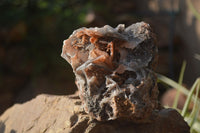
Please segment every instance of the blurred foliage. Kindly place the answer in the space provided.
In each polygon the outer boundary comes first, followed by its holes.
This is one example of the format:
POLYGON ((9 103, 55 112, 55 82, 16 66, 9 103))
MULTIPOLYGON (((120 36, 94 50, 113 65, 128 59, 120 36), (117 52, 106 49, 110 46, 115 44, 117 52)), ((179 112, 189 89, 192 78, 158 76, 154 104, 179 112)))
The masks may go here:
POLYGON ((186 61, 184 61, 182 66, 178 83, 167 77, 160 74, 157 74, 158 80, 158 82, 161 82, 170 86, 176 89, 177 91, 175 99, 172 107, 178 111, 183 117, 190 127, 190 132, 193 133, 199 133, 200 131, 200 100, 199 96, 200 86, 200 78, 197 78, 196 80, 190 89, 191 90, 186 89, 182 84, 183 79, 186 65, 186 61), (181 92, 185 94, 187 98, 184 104, 183 109, 178 109, 177 104, 178 104, 178 100, 181 92), (188 106, 192 106, 192 110, 188 109, 191 108, 188 106))
MULTIPOLYGON (((90 2, 86 2, 83 0, 21 0, 2 0, 0 3, 0 13, 1 11, 0 20, 0 29, 2 40, 1 38, 0 43, 3 47, 5 51, 14 47, 21 47, 25 48, 25 52, 22 63, 26 66, 28 63, 32 65, 34 70, 33 74, 38 74, 45 70, 48 66, 52 66, 56 64, 61 59, 60 55, 62 47, 62 41, 68 37, 74 29, 76 29, 82 25, 84 25, 84 18, 88 9, 91 5, 90 2)), ((63 61, 58 63, 62 63, 63 61)))
POLYGON ((198 9, 194 9, 196 8, 194 7, 192 2, 190 1, 192 0, 187 0, 187 5, 195 17, 200 21, 200 13, 196 10, 198 9))

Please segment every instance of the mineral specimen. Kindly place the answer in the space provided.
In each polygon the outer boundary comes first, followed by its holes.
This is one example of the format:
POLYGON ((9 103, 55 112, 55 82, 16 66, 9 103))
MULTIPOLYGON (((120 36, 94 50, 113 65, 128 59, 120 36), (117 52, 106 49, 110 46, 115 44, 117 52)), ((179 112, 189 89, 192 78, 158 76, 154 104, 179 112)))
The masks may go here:
POLYGON ((79 90, 79 94, 85 111, 95 119, 99 121, 104 121, 118 119, 127 119, 136 122, 146 122, 152 113, 158 106, 157 100, 158 92, 156 81, 156 77, 153 72, 154 64, 155 66, 157 52, 156 41, 150 27, 147 23, 141 22, 132 25, 126 28, 123 24, 119 24, 115 29, 107 25, 101 28, 81 28, 73 32, 73 33, 64 43, 61 56, 67 60, 71 65, 76 77, 76 84, 79 90))

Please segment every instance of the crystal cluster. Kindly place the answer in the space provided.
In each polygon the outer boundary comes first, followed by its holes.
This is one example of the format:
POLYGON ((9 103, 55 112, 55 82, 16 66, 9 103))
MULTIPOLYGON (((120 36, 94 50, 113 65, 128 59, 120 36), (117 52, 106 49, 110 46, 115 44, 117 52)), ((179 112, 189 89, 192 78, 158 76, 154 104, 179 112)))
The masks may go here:
POLYGON ((66 40, 64 42, 61 56, 71 64, 76 77, 76 84, 79 90, 79 94, 85 111, 91 116, 99 121, 104 121, 118 119, 127 119, 136 122, 143 122, 147 120, 151 114, 158 106, 157 100, 158 92, 156 80, 156 77, 153 71, 156 62, 157 52, 156 41, 150 27, 147 23, 142 22, 133 24, 126 28, 123 24, 119 24, 115 29, 107 25, 101 28, 82 28, 75 30, 71 36, 66 40))

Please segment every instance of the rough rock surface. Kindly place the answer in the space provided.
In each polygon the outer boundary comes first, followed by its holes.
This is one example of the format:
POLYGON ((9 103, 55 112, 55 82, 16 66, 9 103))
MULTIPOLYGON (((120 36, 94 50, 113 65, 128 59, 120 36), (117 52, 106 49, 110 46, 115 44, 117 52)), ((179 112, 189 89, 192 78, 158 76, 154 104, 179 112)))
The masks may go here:
POLYGON ((172 109, 162 109, 153 113, 150 117, 152 121, 151 123, 136 124, 129 121, 117 120, 109 121, 105 122, 101 122, 91 119, 83 110, 81 106, 81 101, 77 95, 63 96, 43 95, 39 95, 34 99, 30 101, 23 104, 17 104, 7 110, 0 118, 0 133, 189 133, 189 127, 180 115, 179 113, 172 109))
POLYGON ((71 65, 76 77, 76 84, 79 90, 79 94, 85 111, 94 118, 100 121, 114 120, 118 118, 129 120, 140 123, 149 121, 149 117, 153 111, 158 107, 157 99, 158 93, 156 81, 156 77, 152 70, 155 63, 157 48, 155 44, 155 38, 149 25, 143 22, 130 25, 128 28, 121 24, 114 28, 107 25, 101 28, 81 28, 73 32, 73 33, 68 39, 64 41, 63 50, 61 56, 67 60, 71 65))

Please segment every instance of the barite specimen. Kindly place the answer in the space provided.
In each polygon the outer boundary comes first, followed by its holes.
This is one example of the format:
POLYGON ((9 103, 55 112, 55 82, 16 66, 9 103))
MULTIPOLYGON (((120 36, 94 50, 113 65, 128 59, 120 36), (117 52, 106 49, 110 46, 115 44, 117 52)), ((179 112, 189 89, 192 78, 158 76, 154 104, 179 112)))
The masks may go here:
POLYGON ((82 28, 75 30, 71 36, 66 40, 64 42, 61 56, 71 64, 76 77, 76 84, 79 90, 79 94, 85 111, 95 119, 99 121, 104 121, 118 119, 125 119, 140 123, 141 122, 146 122, 151 114, 158 106, 157 100, 158 94, 156 79, 156 77, 153 71, 156 61, 157 50, 155 37, 151 30, 150 26, 147 23, 141 22, 132 25, 126 28, 123 24, 119 24, 115 29, 107 25, 101 28, 82 28))

